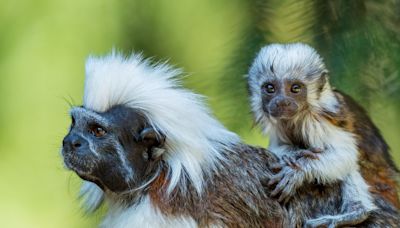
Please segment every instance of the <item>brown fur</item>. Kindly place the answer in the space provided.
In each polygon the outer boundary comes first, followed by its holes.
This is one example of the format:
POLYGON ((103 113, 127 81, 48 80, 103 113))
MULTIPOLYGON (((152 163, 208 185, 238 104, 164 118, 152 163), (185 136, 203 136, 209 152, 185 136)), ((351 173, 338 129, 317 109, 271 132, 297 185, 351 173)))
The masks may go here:
MULTIPOLYGON (((225 227, 268 227, 275 228, 294 227, 299 228, 304 226, 304 222, 308 219, 328 214, 340 214, 341 196, 341 182, 334 183, 327 185, 307 184, 299 189, 297 193, 287 205, 281 205, 275 199, 268 197, 270 190, 264 186, 273 173, 268 167, 278 162, 275 155, 264 149, 241 144, 232 149, 236 153, 226 152, 228 158, 213 176, 212 180, 207 180, 206 189, 202 196, 198 195, 190 184, 186 184, 188 189, 186 193, 176 190, 169 194, 166 193, 168 178, 165 169, 151 185, 148 190, 152 203, 166 215, 179 216, 184 215, 193 217, 200 227, 207 227, 211 224, 221 225, 225 227)), ((400 221, 396 210, 382 201, 377 203, 381 209, 374 212, 368 220, 362 223, 359 227, 379 227, 383 225, 387 227, 393 227, 400 221)))
POLYGON ((388 146, 381 135, 378 129, 367 115, 365 110, 350 97, 338 91, 335 91, 335 95, 338 99, 341 105, 340 114, 324 113, 324 117, 329 120, 332 124, 352 133, 357 136, 359 152, 359 162, 362 176, 370 186, 370 192, 381 196, 386 200, 391 203, 397 208, 400 208, 400 203, 398 195, 398 183, 399 173, 390 155, 388 146))
POLYGON ((285 212, 274 199, 268 197, 261 183, 263 178, 267 179, 272 173, 266 169, 265 164, 270 161, 276 162, 275 157, 271 154, 264 153, 263 149, 241 145, 235 149, 238 154, 229 155, 231 159, 224 164, 225 168, 221 167, 211 180, 207 180, 207 187, 202 196, 198 195, 191 185, 187 185, 188 192, 184 193, 177 189, 168 195, 166 192, 166 170, 152 183, 149 189, 149 193, 153 204, 157 206, 163 213, 171 215, 187 215, 193 217, 198 223, 200 227, 206 227, 210 224, 222 224, 228 227, 269 227, 284 227, 285 212), (258 175, 263 168, 265 171, 262 175, 258 175), (233 167, 231 162, 235 163, 233 167))

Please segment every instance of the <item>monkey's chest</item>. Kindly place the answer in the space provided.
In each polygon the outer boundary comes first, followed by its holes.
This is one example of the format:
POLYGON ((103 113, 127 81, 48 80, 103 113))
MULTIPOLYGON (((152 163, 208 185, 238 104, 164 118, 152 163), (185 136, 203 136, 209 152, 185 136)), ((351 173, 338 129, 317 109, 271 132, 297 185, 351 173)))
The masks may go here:
POLYGON ((313 145, 310 145, 308 138, 303 136, 302 134, 294 129, 292 131, 288 130, 285 135, 285 141, 287 141, 287 143, 297 148, 302 149, 306 149, 311 147, 313 145))
POLYGON ((307 149, 315 147, 321 147, 325 143, 321 139, 326 137, 326 131, 323 125, 318 125, 320 124, 310 126, 303 124, 281 124, 281 135, 283 136, 282 140, 286 141, 286 143, 294 146, 300 149, 307 149))

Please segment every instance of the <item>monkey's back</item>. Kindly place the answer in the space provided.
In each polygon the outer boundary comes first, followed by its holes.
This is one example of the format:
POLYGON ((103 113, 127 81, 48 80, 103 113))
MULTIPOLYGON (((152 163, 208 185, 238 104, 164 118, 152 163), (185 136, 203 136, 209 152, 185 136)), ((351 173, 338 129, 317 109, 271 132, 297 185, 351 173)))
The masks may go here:
MULTIPOLYGON (((271 152, 263 148, 254 147, 244 144, 240 144, 233 148, 235 153, 228 152, 228 160, 225 167, 217 173, 211 185, 215 186, 209 193, 210 208, 204 208, 207 213, 218 208, 213 214, 217 214, 218 210, 227 217, 223 220, 227 227, 260 227, 260 218, 263 222, 263 226, 270 228, 293 227, 302 228, 307 220, 317 218, 326 215, 335 215, 343 213, 341 210, 343 202, 342 187, 342 181, 323 185, 315 183, 308 183, 301 187, 287 205, 277 204, 276 199, 269 197, 271 189, 265 186, 273 173, 270 167, 278 161, 277 157, 271 152), (253 208, 255 207, 258 213, 254 214, 253 208)), ((395 208, 389 204, 378 195, 374 195, 374 199, 375 203, 379 209, 373 211, 370 218, 357 227, 367 227, 371 228, 384 227, 396 227, 400 222, 400 216, 395 208)), ((201 216, 197 219, 201 220, 201 216)))
POLYGON ((341 202, 341 182, 326 186, 321 186, 310 184, 301 188, 288 205, 281 205, 276 199, 269 196, 271 190, 266 185, 274 173, 268 168, 278 162, 278 158, 272 153, 263 148, 254 147, 244 144, 239 144, 224 153, 226 159, 221 162, 220 166, 210 179, 206 180, 204 196, 199 197, 192 185, 187 183, 187 192, 174 191, 169 199, 162 197, 159 185, 163 185, 165 175, 150 186, 150 195, 153 203, 157 205, 164 213, 177 216, 188 213, 201 227, 208 227, 212 224, 223 227, 255 227, 281 228, 290 227, 303 227, 304 222, 308 219, 328 214, 338 214, 341 202))
POLYGON ((186 191, 184 192, 178 189, 172 193, 171 197, 165 198, 160 195, 160 185, 156 186, 155 190, 150 189, 150 193, 152 200, 164 213, 179 216, 183 214, 187 214, 197 222, 199 227, 209 227, 213 225, 220 227, 241 227, 245 228, 249 227, 260 228, 264 227, 279 228, 288 227, 287 216, 286 212, 275 199, 270 198, 265 190, 263 182, 267 182, 272 173, 266 168, 268 163, 273 163, 277 161, 274 155, 269 153, 265 153, 265 149, 252 147, 243 144, 239 144, 232 147, 231 150, 224 151, 224 158, 210 177, 205 180, 203 195, 200 197, 190 182, 186 182, 186 191))
POLYGON ((308 184, 304 185, 287 205, 278 204, 277 199, 269 197, 271 189, 267 188, 267 183, 270 179, 273 173, 270 167, 278 162, 276 155, 266 149, 251 146, 244 144, 240 144, 233 148, 234 154, 228 151, 226 157, 229 158, 224 167, 215 176, 211 185, 215 186, 210 193, 208 197, 211 202, 210 207, 205 211, 215 210, 216 207, 225 216, 224 223, 229 227, 259 227, 260 223, 257 221, 257 217, 261 218, 263 222, 262 227, 274 228, 297 227, 303 227, 305 220, 328 214, 336 214, 340 213, 341 197, 341 181, 327 186, 312 184, 308 184), (257 213, 252 212, 253 207, 257 213), (240 218, 246 219, 240 222, 240 218), (249 225, 249 221, 254 224, 249 225))
MULTIPOLYGON (((288 204, 284 205, 279 204, 276 199, 269 197, 270 191, 266 184, 273 173, 268 167, 278 162, 278 158, 272 153, 265 149, 242 144, 238 144, 225 154, 226 159, 212 177, 206 181, 205 195, 199 197, 193 187, 188 183, 186 192, 174 191, 170 197, 164 198, 161 194, 165 175, 155 181, 150 188, 150 196, 153 202, 163 213, 177 216, 188 215, 194 219, 200 227, 208 227, 214 225, 224 227, 258 227, 279 228, 292 227, 299 228, 304 226, 305 221, 325 215, 335 215, 341 213, 342 195, 342 181, 325 185, 320 185, 313 183, 307 184, 301 187, 288 204)), ((379 209, 362 227, 381 227, 378 225, 398 224, 399 218, 394 209, 386 210, 384 201, 379 209)))
POLYGON ((383 138, 379 130, 375 125, 367 114, 366 110, 362 107, 353 99, 349 96, 339 91, 334 91, 341 104, 344 104, 340 119, 342 119, 335 124, 355 134, 357 138, 359 153, 359 162, 361 170, 361 174, 371 187, 370 192, 381 196, 386 200, 392 203, 395 207, 400 208, 400 203, 397 190, 398 190, 399 171, 396 166, 389 152, 389 147, 383 138))

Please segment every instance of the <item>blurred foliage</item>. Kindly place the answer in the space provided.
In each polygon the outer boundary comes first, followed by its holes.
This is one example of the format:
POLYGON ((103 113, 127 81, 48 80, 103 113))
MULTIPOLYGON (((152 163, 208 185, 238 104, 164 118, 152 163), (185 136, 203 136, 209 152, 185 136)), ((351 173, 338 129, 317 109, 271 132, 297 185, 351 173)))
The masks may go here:
POLYGON ((345 1, 279 0, 197 0, 193 1, 177 0, 164 1, 158 0, 115 1, 95 0, 78 1, 44 0, 0 0, 0 97, 1 101, 0 122, 0 218, 3 227, 91 227, 98 223, 100 214, 90 217, 83 216, 75 196, 80 182, 74 174, 65 170, 58 152, 70 121, 68 115, 69 103, 80 104, 83 89, 84 61, 88 54, 104 54, 114 47, 128 54, 133 51, 142 51, 147 56, 169 61, 179 67, 183 67, 190 76, 185 78, 185 85, 199 93, 206 95, 215 114, 231 129, 239 133, 247 142, 266 146, 267 140, 252 124, 244 76, 252 59, 259 48, 267 43, 301 41, 314 45, 325 59, 334 85, 354 97, 365 106, 389 142, 395 159, 400 162, 399 120, 400 112, 400 81, 399 77, 400 55, 400 2, 393 0, 382 1, 364 0, 345 1))

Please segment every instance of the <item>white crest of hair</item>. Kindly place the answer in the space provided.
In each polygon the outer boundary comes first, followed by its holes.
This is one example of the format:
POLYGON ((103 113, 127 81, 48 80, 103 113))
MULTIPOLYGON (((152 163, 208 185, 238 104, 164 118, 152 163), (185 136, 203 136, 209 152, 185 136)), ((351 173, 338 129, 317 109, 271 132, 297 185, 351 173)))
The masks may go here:
POLYGON ((333 112, 337 111, 338 102, 328 81, 325 84, 322 91, 318 95, 318 83, 314 83, 320 78, 319 75, 328 73, 322 59, 314 49, 308 45, 301 43, 291 43, 287 44, 271 44, 263 47, 257 55, 249 70, 248 78, 251 95, 250 99, 252 110, 255 116, 256 121, 262 125, 264 132, 268 132, 269 125, 274 123, 273 118, 264 115, 262 107, 262 101, 261 86, 268 80, 273 80, 298 79, 307 85, 307 100, 312 110, 317 112, 323 109, 333 112))
POLYGON ((110 228, 121 228, 132 227, 133 224, 136 227, 165 227, 188 228, 193 228, 198 227, 197 223, 192 217, 186 216, 175 216, 177 217, 165 216, 158 208, 153 206, 149 197, 150 196, 146 196, 137 204, 128 208, 124 208, 119 205, 115 205, 111 204, 109 212, 99 227, 110 228))
POLYGON ((218 163, 224 160, 223 150, 228 150, 234 144, 240 141, 239 137, 226 129, 211 115, 209 110, 205 105, 202 97, 188 90, 181 88, 179 78, 181 71, 174 68, 165 63, 152 64, 140 55, 134 54, 126 58, 114 51, 103 57, 89 57, 86 64, 86 75, 84 95, 84 106, 97 112, 103 112, 116 105, 124 105, 141 111, 153 127, 166 134, 165 151, 162 158, 168 163, 170 169, 168 174, 170 179, 168 189, 169 193, 177 186, 184 188, 184 184, 177 184, 181 182, 190 181, 198 193, 202 193, 204 177, 213 171, 218 163))
POLYGON ((316 51, 311 47, 302 43, 290 43, 288 44, 271 44, 264 47, 260 50, 250 69, 250 75, 253 75, 269 73, 268 77, 272 77, 277 76, 282 79, 305 79, 317 73, 321 73, 326 70, 322 59, 316 51))

